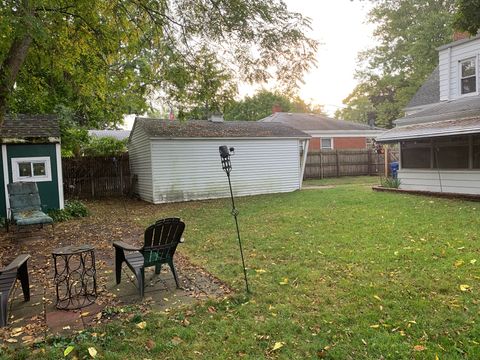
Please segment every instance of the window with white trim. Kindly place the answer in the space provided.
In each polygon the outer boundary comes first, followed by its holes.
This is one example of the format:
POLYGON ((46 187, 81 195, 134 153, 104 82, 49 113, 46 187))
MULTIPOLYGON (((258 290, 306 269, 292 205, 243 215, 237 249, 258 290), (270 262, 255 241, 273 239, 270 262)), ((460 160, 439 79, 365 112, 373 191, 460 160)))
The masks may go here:
POLYGON ((321 138, 321 149, 333 149, 333 143, 332 138, 321 138))
POLYGON ((27 158, 11 158, 12 168, 13 182, 23 181, 28 182, 38 182, 51 181, 52 179, 51 166, 50 157, 29 157, 27 158))
POLYGON ((476 72, 477 66, 477 61, 476 56, 468 59, 460 61, 460 91, 461 95, 472 93, 477 93, 477 70, 476 72))

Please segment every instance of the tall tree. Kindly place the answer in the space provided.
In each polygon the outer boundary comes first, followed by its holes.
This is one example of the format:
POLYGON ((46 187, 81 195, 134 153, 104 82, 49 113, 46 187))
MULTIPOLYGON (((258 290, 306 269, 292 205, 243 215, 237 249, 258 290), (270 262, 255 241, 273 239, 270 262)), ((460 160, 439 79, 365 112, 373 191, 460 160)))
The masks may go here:
MULTIPOLYGON (((125 0, 121 1, 57 0, 3 0, 0 12, 0 115, 7 110, 22 112, 51 112, 56 105, 61 104, 72 108, 84 124, 98 126, 119 121, 123 112, 146 110, 146 99, 153 89, 165 88, 180 76, 186 82, 198 83, 198 77, 190 76, 199 59, 198 54, 203 48, 209 54, 215 54, 215 60, 211 57, 204 61, 220 62, 221 66, 238 79, 251 82, 263 82, 275 79, 286 86, 298 84, 304 72, 314 64, 317 42, 306 36, 305 31, 309 29, 309 20, 300 14, 289 11, 282 0, 125 0)), ((173 97, 177 93, 166 93, 173 97)))
POLYGON ((375 117, 377 125, 391 127, 394 119, 402 116, 402 110, 412 96, 438 63, 437 47, 450 41, 452 33, 452 20, 455 0, 372 0, 374 5, 368 16, 368 21, 376 25, 374 36, 377 41, 376 46, 363 52, 359 55, 359 67, 356 74, 359 84, 344 101, 346 108, 337 112, 336 116, 355 121, 366 121, 368 112, 375 117))
POLYGON ((225 110, 224 116, 226 120, 242 120, 257 121, 272 114, 272 108, 275 107, 284 112, 303 112, 323 114, 323 108, 318 105, 311 105, 306 103, 299 97, 295 95, 286 95, 278 91, 273 92, 266 90, 260 90, 255 94, 242 100, 230 103, 225 110))
POLYGON ((457 7, 455 17, 454 25, 458 30, 467 31, 472 35, 476 35, 480 29, 480 0, 457 0, 456 3, 457 7))

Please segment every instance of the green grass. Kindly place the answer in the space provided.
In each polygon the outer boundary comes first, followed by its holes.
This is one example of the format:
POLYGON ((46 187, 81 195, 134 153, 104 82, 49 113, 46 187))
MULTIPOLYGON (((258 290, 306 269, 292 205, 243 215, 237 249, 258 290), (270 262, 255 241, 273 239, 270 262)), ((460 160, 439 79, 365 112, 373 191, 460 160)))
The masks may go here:
MULTIPOLYGON (((363 186, 347 186, 338 188, 242 198, 238 199, 239 217, 252 295, 243 297, 243 281, 238 249, 228 199, 158 206, 158 213, 140 220, 146 223, 158 216, 179 215, 187 222, 186 242, 181 249, 183 253, 237 289, 238 294, 234 297, 160 314, 150 314, 144 318, 148 325, 144 330, 137 328, 134 322, 115 322, 105 327, 93 330, 101 336, 93 337, 83 333, 80 339, 56 339, 35 354, 35 358, 62 358, 63 350, 70 341, 76 345, 75 353, 80 358, 86 355, 88 346, 94 346, 104 359, 137 359, 152 358, 181 359, 222 359, 242 357, 250 359, 276 358, 287 359, 436 359, 480 359, 479 293, 480 285, 479 203, 374 192, 363 186), (145 346, 149 338, 156 343, 152 350, 147 350, 145 346), (460 291, 462 284, 470 285, 469 291, 460 291), (273 351, 276 342, 282 342, 283 347, 273 351)), ((7 353, 6 358, 20 358, 32 355, 27 350, 7 353)))
POLYGON ((363 184, 370 185, 380 185, 380 178, 377 176, 355 176, 353 177, 343 177, 333 178, 315 179, 305 180, 303 183, 304 186, 321 186, 334 185, 332 186, 339 185, 353 185, 358 184, 365 185, 363 184))

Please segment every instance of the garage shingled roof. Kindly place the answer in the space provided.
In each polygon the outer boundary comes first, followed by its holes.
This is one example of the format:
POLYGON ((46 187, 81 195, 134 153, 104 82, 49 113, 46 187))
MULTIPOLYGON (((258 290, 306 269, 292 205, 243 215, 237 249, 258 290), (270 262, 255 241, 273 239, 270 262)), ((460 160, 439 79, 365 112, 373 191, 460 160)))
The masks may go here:
POLYGON ((9 115, 5 115, 4 121, 0 129, 0 141, 3 143, 60 143, 60 130, 58 118, 53 115, 41 115, 11 114, 9 115))
POLYGON ((232 121, 214 122, 205 120, 175 121, 159 119, 136 117, 132 134, 138 126, 150 137, 169 138, 206 138, 241 137, 250 138, 254 137, 273 138, 310 138, 309 135, 301 131, 285 125, 276 123, 267 123, 251 121, 232 121))

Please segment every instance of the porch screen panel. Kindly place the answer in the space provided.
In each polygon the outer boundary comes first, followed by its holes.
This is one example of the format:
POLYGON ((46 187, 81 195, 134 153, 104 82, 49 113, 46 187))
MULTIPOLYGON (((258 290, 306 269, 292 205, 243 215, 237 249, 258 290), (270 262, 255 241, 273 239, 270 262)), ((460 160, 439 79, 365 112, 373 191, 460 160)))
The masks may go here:
POLYGON ((448 137, 435 139, 433 144, 434 152, 434 168, 445 169, 469 169, 469 143, 468 136, 457 136, 455 137, 448 137))
POLYGON ((401 158, 402 168, 421 169, 426 169, 431 168, 431 140, 418 140, 416 141, 405 141, 401 143, 401 158))
POLYGON ((472 155, 473 159, 472 164, 473 162, 473 168, 478 169, 480 168, 480 134, 475 134, 474 136, 473 134, 472 145, 472 155))

